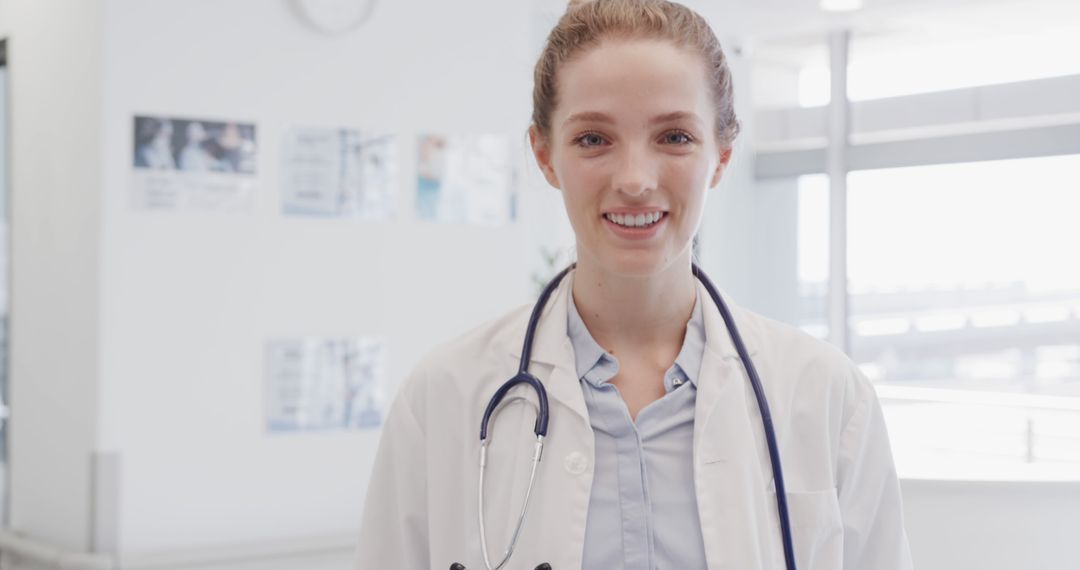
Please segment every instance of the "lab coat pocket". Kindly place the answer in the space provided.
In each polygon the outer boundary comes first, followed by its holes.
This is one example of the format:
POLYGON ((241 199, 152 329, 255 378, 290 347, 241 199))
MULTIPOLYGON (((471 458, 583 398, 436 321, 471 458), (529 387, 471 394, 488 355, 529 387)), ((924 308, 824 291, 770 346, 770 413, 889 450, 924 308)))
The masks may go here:
MULTIPOLYGON (((786 492, 787 501, 797 567, 801 570, 842 570, 843 528, 837 493, 834 488, 820 491, 786 492)), ((780 548, 778 568, 783 568, 783 552, 780 548)), ((775 492, 770 492, 770 499, 775 506, 775 492)))

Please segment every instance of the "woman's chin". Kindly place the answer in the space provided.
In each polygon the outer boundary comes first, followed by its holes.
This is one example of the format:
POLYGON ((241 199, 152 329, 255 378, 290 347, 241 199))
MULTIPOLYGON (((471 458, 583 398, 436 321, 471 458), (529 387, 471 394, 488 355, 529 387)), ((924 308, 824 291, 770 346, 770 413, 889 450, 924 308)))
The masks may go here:
POLYGON ((671 268, 674 262, 674 256, 665 256, 662 252, 637 250, 620 252, 605 258, 600 264, 606 272, 631 278, 645 278, 662 273, 671 268))

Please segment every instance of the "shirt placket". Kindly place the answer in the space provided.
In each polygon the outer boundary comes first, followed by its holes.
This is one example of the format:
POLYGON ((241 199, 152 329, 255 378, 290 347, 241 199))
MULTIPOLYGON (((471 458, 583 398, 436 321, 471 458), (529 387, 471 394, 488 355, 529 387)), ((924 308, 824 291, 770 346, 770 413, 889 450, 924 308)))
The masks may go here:
POLYGON ((624 549, 624 562, 626 570, 651 570, 653 565, 650 525, 651 517, 647 484, 647 477, 640 434, 615 386, 608 384, 603 387, 605 406, 611 413, 605 414, 616 442, 617 458, 617 467, 624 549))

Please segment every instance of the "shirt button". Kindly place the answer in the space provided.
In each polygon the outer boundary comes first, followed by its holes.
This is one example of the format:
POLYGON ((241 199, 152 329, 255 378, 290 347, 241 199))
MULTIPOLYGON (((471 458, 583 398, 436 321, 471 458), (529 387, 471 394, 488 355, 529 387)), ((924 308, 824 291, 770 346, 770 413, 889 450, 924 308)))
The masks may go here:
POLYGON ((585 472, 587 468, 587 460, 583 453, 575 451, 567 455, 564 460, 564 466, 567 472, 572 475, 579 475, 585 472))

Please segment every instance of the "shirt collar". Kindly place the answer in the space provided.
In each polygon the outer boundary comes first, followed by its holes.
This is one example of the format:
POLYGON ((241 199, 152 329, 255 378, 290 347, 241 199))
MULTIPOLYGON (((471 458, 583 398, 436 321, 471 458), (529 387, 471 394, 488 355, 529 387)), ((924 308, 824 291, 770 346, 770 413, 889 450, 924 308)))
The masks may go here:
MULTIPOLYGON (((575 357, 576 376, 594 384, 600 384, 608 380, 616 374, 618 369, 617 360, 595 341, 582 319, 571 294, 567 302, 567 334, 571 342, 575 357), (606 374, 592 375, 588 373, 598 366, 611 369, 606 374)), ((696 293, 695 303, 690 320, 688 321, 683 344, 675 360, 674 364, 690 382, 696 385, 701 366, 706 340, 700 293, 696 293)))
POLYGON ((606 359, 615 360, 594 339, 584 323, 577 309, 571 293, 568 300, 567 321, 567 334, 570 339, 574 351, 576 372, 579 378, 586 378, 589 371, 606 359))
POLYGON ((706 341, 706 337, 700 295, 696 299, 691 318, 688 322, 682 347, 674 363, 680 368, 690 381, 696 385, 699 375, 706 341))

